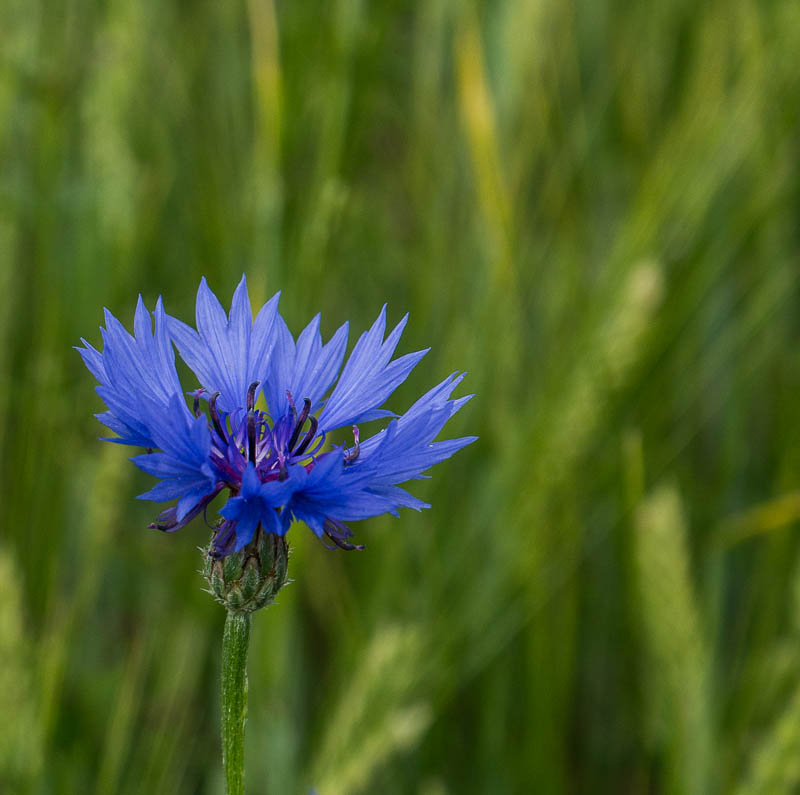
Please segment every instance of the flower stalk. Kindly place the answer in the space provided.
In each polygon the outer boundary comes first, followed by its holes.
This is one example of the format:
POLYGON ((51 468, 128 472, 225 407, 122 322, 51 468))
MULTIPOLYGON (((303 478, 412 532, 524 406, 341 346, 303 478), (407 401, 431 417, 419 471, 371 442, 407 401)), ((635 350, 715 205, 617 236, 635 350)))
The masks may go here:
POLYGON ((238 614, 228 610, 224 629, 222 657, 222 739, 223 764, 227 795, 244 795, 244 735, 247 706, 247 658, 251 621, 251 614, 238 614))

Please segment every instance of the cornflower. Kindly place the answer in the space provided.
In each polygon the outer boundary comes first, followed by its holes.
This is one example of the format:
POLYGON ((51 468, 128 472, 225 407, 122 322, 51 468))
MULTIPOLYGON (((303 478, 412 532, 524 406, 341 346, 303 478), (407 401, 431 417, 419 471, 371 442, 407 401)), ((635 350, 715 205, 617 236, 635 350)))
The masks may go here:
POLYGON ((136 309, 133 335, 106 309, 102 353, 82 338, 81 357, 99 383, 97 390, 108 410, 95 416, 118 436, 105 440, 144 448, 148 451, 131 459, 140 469, 161 480, 139 499, 178 502, 162 512, 150 526, 169 532, 182 528, 224 490, 229 494, 209 552, 220 559, 249 545, 259 525, 268 533, 285 536, 293 519, 306 523, 318 537, 346 550, 358 548, 347 540, 354 535, 346 523, 408 508, 430 508, 398 485, 424 476, 425 471, 476 439, 469 437, 433 442, 447 421, 471 396, 449 399, 464 375, 454 373, 424 395, 401 417, 381 407, 429 349, 391 359, 407 321, 407 314, 385 339, 386 306, 368 331, 361 335, 339 376, 348 337, 347 322, 323 345, 318 314, 295 340, 277 309, 279 294, 266 303, 253 320, 245 278, 241 278, 228 315, 203 278, 197 293, 196 330, 165 312, 161 298, 156 302, 154 329, 141 296, 136 309), (189 407, 175 368, 173 344, 199 381, 189 407), (352 426, 353 445, 327 445, 328 435, 344 426, 352 426), (390 417, 387 428, 362 441, 359 424, 390 417))
POLYGON ((147 450, 131 459, 142 471, 160 479, 141 499, 175 503, 161 512, 150 526, 170 533, 186 526, 224 492, 228 494, 207 550, 205 570, 212 594, 228 608, 223 645, 223 759, 229 793, 242 793, 244 710, 246 691, 246 660, 251 612, 271 602, 287 580, 288 550, 284 537, 293 521, 303 522, 327 545, 347 550, 359 549, 348 523, 387 513, 397 515, 400 507, 419 509, 430 507, 401 487, 476 439, 471 436, 434 442, 448 420, 473 396, 450 399, 465 374, 452 373, 399 416, 382 406, 428 351, 422 350, 392 359, 409 315, 386 336, 386 305, 369 330, 361 334, 343 368, 349 325, 343 325, 323 344, 318 314, 295 340, 278 310, 278 293, 253 316, 244 275, 227 314, 203 277, 196 296, 196 329, 167 314, 159 297, 152 319, 140 295, 132 334, 106 309, 101 352, 83 339, 79 354, 99 383, 97 392, 108 409, 95 416, 116 435, 105 440, 147 450), (177 375, 174 347, 197 378, 196 388, 186 393, 177 375), (389 420, 385 428, 363 441, 359 426, 375 420, 389 420), (335 444, 330 435, 342 427, 352 426, 353 444, 335 444))

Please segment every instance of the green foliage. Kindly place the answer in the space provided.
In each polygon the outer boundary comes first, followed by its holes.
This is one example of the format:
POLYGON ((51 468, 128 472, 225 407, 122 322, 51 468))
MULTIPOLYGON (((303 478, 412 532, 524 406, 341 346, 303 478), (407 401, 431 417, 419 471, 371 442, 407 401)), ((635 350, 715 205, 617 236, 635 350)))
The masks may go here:
POLYGON ((25 620, 22 610, 21 597, 23 589, 19 571, 12 558, 5 549, 0 548, 0 709, 7 718, 0 729, 0 781, 8 787, 22 788, 27 781, 35 780, 42 769, 42 738, 37 712, 37 702, 32 674, 34 656, 30 639, 25 630, 25 620))
POLYGON ((73 346, 83 335, 96 344, 104 304, 130 325, 137 293, 190 317, 200 275, 226 298, 244 270, 255 301, 282 289, 282 309, 295 332, 318 310, 327 334, 349 319, 355 332, 367 326, 387 299, 391 320, 411 311, 403 352, 434 346, 390 405, 398 411, 454 369, 464 368, 475 399, 454 419, 453 434, 479 434, 481 440, 412 488, 434 508, 360 525, 364 553, 328 552, 300 527, 291 529, 290 585, 252 621, 246 767, 249 793, 397 793, 790 793, 798 788, 800 625, 797 524, 800 455, 798 322, 800 103, 800 8, 794 2, 557 0, 277 3, 266 0, 188 5, 164 0, 3 0, 0 35, 0 474, 5 490, 0 552, 0 791, 16 794, 221 792, 218 695, 224 610, 204 591, 199 548, 209 536, 201 520, 172 536, 145 529, 159 508, 133 499, 150 481, 126 461, 130 451, 97 442, 99 400, 73 346))
POLYGON ((705 640, 707 634, 702 625, 690 573, 686 525, 677 491, 663 487, 643 504, 638 513, 634 552, 636 575, 636 592, 646 650, 642 660, 645 697, 652 702, 654 719, 650 743, 656 753, 663 747, 667 749, 670 775, 667 786, 669 792, 702 794, 710 791, 709 770, 713 756, 710 746, 709 685, 709 658, 705 640))

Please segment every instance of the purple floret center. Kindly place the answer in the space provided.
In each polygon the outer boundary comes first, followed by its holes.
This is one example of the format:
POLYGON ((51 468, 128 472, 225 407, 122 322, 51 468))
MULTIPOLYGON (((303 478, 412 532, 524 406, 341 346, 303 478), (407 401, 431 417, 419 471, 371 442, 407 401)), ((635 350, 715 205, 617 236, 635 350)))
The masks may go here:
MULTIPOLYGON (((252 463, 260 483, 287 480, 289 466, 299 464, 310 474, 327 439, 324 432, 317 438, 318 418, 311 414, 312 401, 307 396, 299 413, 291 392, 286 392, 290 411, 272 424, 270 414, 255 407, 259 382, 253 382, 247 391, 246 410, 226 414, 220 411, 216 403, 221 393, 213 393, 208 400, 209 427, 212 432, 210 458, 221 477, 220 489, 229 488, 231 497, 240 496, 245 469, 252 463)), ((347 550, 364 548, 346 541, 354 534, 347 526, 333 519, 327 519, 324 524, 324 533, 337 547, 347 550)), ((215 557, 223 557, 230 553, 235 537, 235 522, 225 521, 219 527, 213 542, 210 554, 215 557)), ((353 426, 354 446, 343 453, 345 465, 350 465, 358 458, 360 450, 358 427, 353 426)), ((193 409, 196 417, 202 416, 200 397, 208 392, 201 388, 194 393, 193 409)), ((283 508, 274 508, 279 515, 283 508)))
MULTIPOLYGON (((271 425, 269 413, 255 408, 255 392, 259 382, 254 382, 248 391, 247 410, 226 415, 220 412, 216 404, 219 393, 211 395, 208 408, 212 437, 211 460, 223 476, 226 487, 230 489, 233 496, 239 494, 243 473, 248 463, 252 462, 260 481, 264 483, 276 480, 283 481, 288 477, 287 466, 310 458, 304 465, 309 473, 315 464, 315 457, 325 443, 324 432, 317 440, 313 448, 309 449, 316 436, 318 424, 316 416, 309 417, 311 402, 307 397, 299 415, 289 392, 291 411, 271 425), (307 422, 310 427, 305 434, 302 433, 307 422)), ((199 400, 195 399, 195 414, 200 417, 199 400)))

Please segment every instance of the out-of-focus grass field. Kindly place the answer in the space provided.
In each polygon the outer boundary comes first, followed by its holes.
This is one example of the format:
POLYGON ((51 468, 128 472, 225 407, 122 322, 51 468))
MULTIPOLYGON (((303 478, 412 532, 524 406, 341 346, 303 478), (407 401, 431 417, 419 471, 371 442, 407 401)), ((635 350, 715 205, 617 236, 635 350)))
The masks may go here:
POLYGON ((296 333, 320 310, 326 334, 349 318, 356 335, 388 300, 391 321, 412 312, 400 352, 434 347, 389 405, 399 411, 454 369, 467 369, 466 390, 478 395, 450 424, 451 435, 480 434, 480 440, 411 489, 434 508, 356 525, 365 553, 328 552, 301 526, 291 530, 293 584, 253 622, 247 750, 248 791, 258 793, 605 793, 780 795, 800 788, 800 295, 800 6, 792 1, 564 0, 200 3, 153 0, 3 0, 0 11, 0 482, 0 793, 221 793, 218 687, 223 612, 202 589, 199 546, 208 540, 202 520, 172 537, 145 529, 159 507, 133 499, 152 482, 126 461, 130 449, 100 443, 94 382, 72 347, 83 335, 97 345, 104 304, 130 326, 137 293, 190 320, 201 274, 226 303, 243 271, 259 303, 281 288, 283 313, 296 333))

